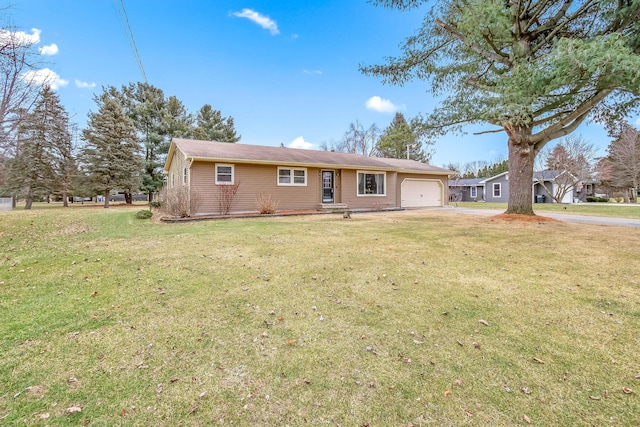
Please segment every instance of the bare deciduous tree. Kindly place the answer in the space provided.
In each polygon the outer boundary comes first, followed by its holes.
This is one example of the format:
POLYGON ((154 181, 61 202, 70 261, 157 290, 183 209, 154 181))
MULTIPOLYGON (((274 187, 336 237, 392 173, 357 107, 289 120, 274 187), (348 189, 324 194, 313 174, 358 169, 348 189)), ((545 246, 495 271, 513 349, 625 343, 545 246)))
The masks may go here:
POLYGON ((0 92, 2 96, 0 103, 0 154, 9 152, 16 133, 24 115, 20 111, 29 111, 34 104, 42 85, 37 79, 37 75, 32 72, 40 63, 39 56, 34 45, 39 42, 39 34, 35 29, 31 35, 20 31, 9 25, 6 19, 0 31, 0 92))
POLYGON ((592 177, 594 166, 594 162, 595 154, 597 150, 594 144, 590 143, 580 136, 570 136, 561 140, 551 148, 545 147, 540 153, 537 160, 539 169, 546 169, 549 176, 553 176, 553 181, 556 185, 550 186, 550 181, 540 180, 539 181, 546 191, 557 203, 561 203, 565 197, 580 181, 584 181, 592 177))
POLYGON ((608 156, 605 161, 601 171, 601 179, 609 183, 611 187, 621 190, 625 195, 625 199, 636 198, 638 190, 640 186, 640 131, 627 123, 624 123, 614 139, 610 144, 608 148, 608 156))
POLYGON ((357 120, 349 125, 349 129, 345 133, 342 140, 335 146, 336 151, 359 154, 366 156, 372 156, 376 155, 376 145, 381 133, 378 127, 374 124, 365 129, 363 125, 357 120))

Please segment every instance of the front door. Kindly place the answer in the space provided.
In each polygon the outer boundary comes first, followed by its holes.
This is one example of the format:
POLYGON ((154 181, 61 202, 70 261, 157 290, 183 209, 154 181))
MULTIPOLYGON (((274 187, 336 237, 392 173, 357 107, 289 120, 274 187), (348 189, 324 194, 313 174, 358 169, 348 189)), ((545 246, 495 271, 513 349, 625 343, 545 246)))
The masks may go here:
POLYGON ((334 203, 334 171, 328 171, 324 170, 326 171, 322 171, 322 203, 334 203))

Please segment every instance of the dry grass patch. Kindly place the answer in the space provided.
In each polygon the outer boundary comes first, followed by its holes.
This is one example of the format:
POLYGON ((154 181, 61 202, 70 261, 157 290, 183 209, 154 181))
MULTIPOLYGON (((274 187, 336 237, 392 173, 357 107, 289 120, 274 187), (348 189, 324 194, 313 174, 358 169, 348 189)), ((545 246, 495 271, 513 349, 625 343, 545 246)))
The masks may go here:
POLYGON ((85 419, 96 425, 472 425, 526 425, 525 416, 536 425, 633 425, 639 423, 640 344, 635 336, 640 324, 640 295, 636 268, 640 230, 549 222, 509 222, 436 211, 360 214, 347 221, 336 215, 169 224, 135 221, 132 210, 89 210, 75 214, 50 210, 25 216, 13 214, 2 216, 0 272, 0 348, 4 356, 0 362, 0 418, 8 424, 40 425, 42 414, 49 414, 47 425, 81 424, 85 419), (55 232, 78 223, 90 231, 72 236, 55 232), (31 386, 39 393, 24 393, 31 386))

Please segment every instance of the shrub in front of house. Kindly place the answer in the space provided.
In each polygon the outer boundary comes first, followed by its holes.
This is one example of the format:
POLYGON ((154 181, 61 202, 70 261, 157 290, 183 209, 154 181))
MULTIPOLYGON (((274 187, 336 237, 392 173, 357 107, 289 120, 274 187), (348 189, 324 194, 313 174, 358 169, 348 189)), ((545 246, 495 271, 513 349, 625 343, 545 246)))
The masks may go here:
POLYGON ((261 215, 262 214, 275 214, 279 206, 279 201, 271 194, 261 194, 256 197, 256 204, 261 215))
POLYGON ((146 210, 141 210, 136 213, 136 218, 139 219, 148 219, 152 217, 153 215, 153 213, 149 210, 144 209, 146 210))

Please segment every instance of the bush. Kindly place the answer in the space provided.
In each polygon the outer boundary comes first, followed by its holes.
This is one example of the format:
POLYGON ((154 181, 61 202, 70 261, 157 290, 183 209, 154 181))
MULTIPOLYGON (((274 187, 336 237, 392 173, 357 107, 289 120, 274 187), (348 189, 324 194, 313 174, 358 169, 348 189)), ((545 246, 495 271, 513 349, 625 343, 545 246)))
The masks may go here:
POLYGON ((256 197, 256 203, 258 207, 260 214, 275 214, 280 202, 271 194, 261 194, 256 197))
POLYGON ((189 217, 197 211, 202 201, 201 195, 196 191, 190 192, 187 186, 182 185, 177 187, 167 188, 165 187, 161 193, 162 207, 163 212, 172 217, 185 218, 189 217))
POLYGON ((152 208, 160 208, 161 206, 161 202, 159 201, 153 201, 149 203, 149 207, 152 208))
POLYGON ((139 219, 148 219, 152 217, 153 215, 153 213, 149 210, 144 209, 146 210, 141 210, 136 213, 136 218, 139 219))
POLYGON ((217 185, 218 191, 218 201, 219 213, 222 215, 229 215, 236 200, 236 196, 240 186, 240 182, 234 183, 236 184, 217 185))
POLYGON ((589 202, 597 202, 604 203, 609 202, 609 199, 604 197, 597 197, 589 196, 591 197, 587 197, 586 201, 589 202))

